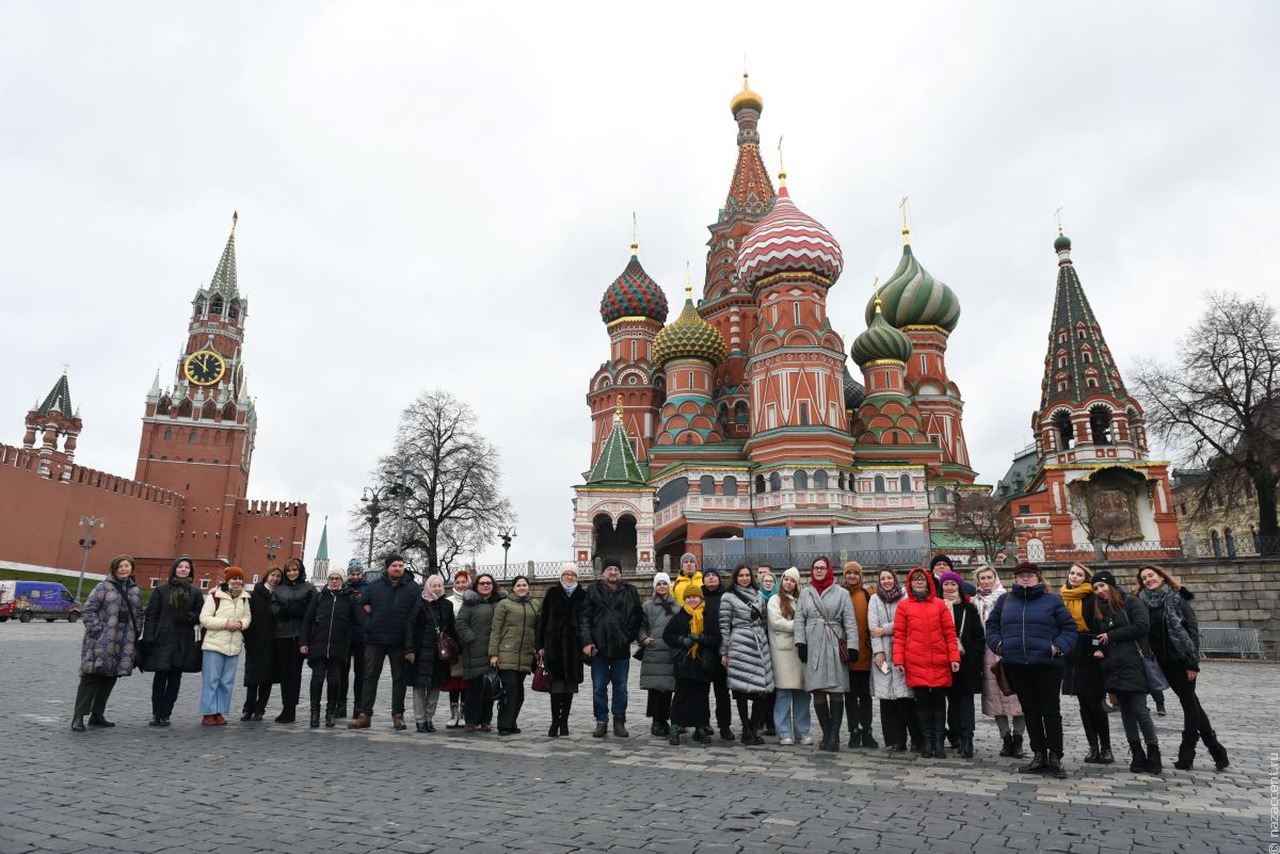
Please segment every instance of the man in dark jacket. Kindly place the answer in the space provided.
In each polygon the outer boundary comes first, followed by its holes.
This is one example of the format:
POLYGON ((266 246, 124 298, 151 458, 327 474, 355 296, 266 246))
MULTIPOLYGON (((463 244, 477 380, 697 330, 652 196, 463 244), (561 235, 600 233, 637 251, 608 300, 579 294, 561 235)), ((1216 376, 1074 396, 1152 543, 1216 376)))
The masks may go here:
POLYGON ((408 571, 404 558, 397 554, 389 554, 384 558, 385 574, 365 587, 359 601, 358 617, 365 635, 364 682, 354 721, 347 726, 354 729, 369 727, 384 659, 389 658, 392 677, 392 719, 395 730, 405 730, 406 663, 403 657, 409 610, 421 595, 421 589, 408 571))
MULTIPOLYGON (((363 628, 358 622, 353 628, 349 649, 350 664, 345 666, 341 675, 335 717, 346 718, 347 714, 349 689, 354 699, 354 704, 358 706, 363 691, 364 679, 364 637, 363 628), (354 674, 354 680, 350 677, 354 674)), ((348 562, 346 586, 357 602, 364 591, 363 577, 365 569, 363 561, 355 556, 348 562)))
POLYGON ((601 577, 588 590, 580 622, 580 631, 584 655, 590 658, 593 688, 593 708, 596 724, 593 736, 602 739, 608 731, 609 688, 612 684, 613 732, 618 737, 629 737, 625 724, 627 704, 627 686, 632 642, 637 640, 642 620, 642 613, 639 595, 634 585, 622 583, 620 562, 615 558, 605 558, 601 577))

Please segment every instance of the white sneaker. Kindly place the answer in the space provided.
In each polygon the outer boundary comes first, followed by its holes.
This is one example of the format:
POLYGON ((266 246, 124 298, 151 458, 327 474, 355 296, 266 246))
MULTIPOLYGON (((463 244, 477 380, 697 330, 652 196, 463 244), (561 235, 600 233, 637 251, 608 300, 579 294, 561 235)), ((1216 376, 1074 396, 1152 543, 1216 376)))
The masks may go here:
POLYGON ((779 745, 788 746, 795 744, 795 740, 791 737, 781 737, 778 742, 779 745))
POLYGON ((805 735, 800 737, 799 742, 802 745, 812 745, 814 742, 813 738, 809 735, 805 735))

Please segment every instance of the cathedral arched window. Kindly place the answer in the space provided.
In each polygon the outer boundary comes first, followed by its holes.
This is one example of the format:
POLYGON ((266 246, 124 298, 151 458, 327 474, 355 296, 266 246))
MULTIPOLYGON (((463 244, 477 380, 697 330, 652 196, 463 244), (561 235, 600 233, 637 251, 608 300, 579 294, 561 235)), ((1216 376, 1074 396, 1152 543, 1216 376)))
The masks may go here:
POLYGON ((197 300, 195 303, 194 311, 193 315, 195 319, 201 318, 205 313, 207 309, 207 303, 203 300, 197 300))
POLYGON ((1058 410, 1053 417, 1053 422, 1058 434, 1059 441, 1058 445, 1060 450, 1066 450, 1072 447, 1074 439, 1074 426, 1071 420, 1070 415, 1066 410, 1058 410))
POLYGON ((189 398, 184 398, 178 406, 178 416, 181 418, 186 418, 191 416, 192 412, 192 404, 189 398))
POLYGON ((1096 405, 1090 409, 1090 429, 1092 442, 1096 445, 1108 445, 1113 444, 1112 435, 1112 414, 1108 407, 1101 405, 1096 405))
POLYGON ((800 491, 808 489, 808 476, 806 472, 802 470, 796 470, 793 475, 793 481, 794 489, 800 491))
POLYGON ((838 489, 844 492, 846 484, 844 472, 840 472, 838 476, 838 489))
POLYGON ((1081 355, 1084 363, 1088 364, 1092 364, 1093 361, 1092 352, 1086 348, 1082 350, 1081 355))
POLYGON ((813 488, 819 490, 825 490, 829 488, 828 475, 826 471, 819 470, 814 473, 813 480, 813 488))
POLYGON ((234 299, 229 303, 228 310, 228 315, 231 320, 237 320, 240 315, 241 305, 239 300, 234 299))
POLYGON ((908 493, 912 491, 912 483, 910 475, 906 474, 900 475, 900 492, 908 493))
POLYGON ((1057 361, 1057 367, 1061 369, 1067 367, 1067 357, 1065 353, 1059 355, 1057 361))
POLYGON ((781 474, 775 471, 769 475, 769 490, 772 492, 780 491, 782 487, 782 481, 781 474))
POLYGON ((223 308, 224 304, 221 295, 215 295, 209 303, 209 312, 210 316, 221 316, 223 312, 223 308))
POLYGON ((157 406, 157 413, 161 415, 166 415, 169 413, 171 406, 171 400, 167 397, 162 397, 157 406))
POLYGON ((166 428, 164 432, 164 440, 172 440, 172 432, 171 428, 166 428))
POLYGON ((939 486, 934 489, 934 501, 936 504, 943 505, 949 503, 949 497, 945 487, 939 486))
POLYGON ((1222 543, 1219 535, 1216 530, 1212 530, 1210 534, 1212 550, 1215 558, 1220 558, 1223 556, 1222 543))
POLYGON ((746 425, 749 420, 748 404, 744 401, 735 402, 734 411, 734 420, 736 424, 742 425, 746 425))
POLYGON ((1226 556, 1230 558, 1237 558, 1237 545, 1231 528, 1224 528, 1224 536, 1226 552, 1226 556))
POLYGON ((755 490, 757 494, 763 494, 766 490, 766 482, 763 475, 757 475, 755 479, 755 490))
POLYGON ((886 487, 885 478, 880 475, 876 475, 873 482, 873 491, 877 493, 882 493, 886 491, 886 487))
POLYGON ((728 405, 722 403, 719 408, 719 418, 722 424, 727 427, 730 423, 730 417, 728 405))
POLYGON ((723 494, 726 496, 736 496, 738 493, 738 486, 736 477, 730 475, 726 475, 723 481, 723 494))
POLYGON ((711 496, 715 494, 715 479, 710 475, 705 475, 700 478, 700 494, 704 496, 711 496))

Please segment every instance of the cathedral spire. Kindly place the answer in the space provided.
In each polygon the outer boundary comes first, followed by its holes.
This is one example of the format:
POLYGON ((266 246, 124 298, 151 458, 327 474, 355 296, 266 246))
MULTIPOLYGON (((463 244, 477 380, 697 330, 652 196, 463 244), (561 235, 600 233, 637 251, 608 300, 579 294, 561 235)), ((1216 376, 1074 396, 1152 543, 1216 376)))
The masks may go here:
POLYGON ((724 222, 741 212, 757 216, 761 215, 771 207, 774 199, 773 186, 760 154, 760 140, 758 125, 763 106, 763 99, 748 87, 748 75, 744 73, 743 89, 731 99, 731 110, 738 127, 737 141, 739 152, 725 206, 720 215, 720 222, 724 222))
POLYGON ((1061 230, 1054 242, 1059 268, 1055 295, 1053 316, 1045 364, 1045 375, 1042 387, 1042 411, 1057 403, 1074 405, 1096 396, 1109 397, 1120 403, 1128 401, 1128 394, 1076 272, 1071 257, 1072 242, 1061 230))
POLYGON ((231 231, 225 247, 209 286, 209 292, 220 292, 228 297, 238 296, 238 288, 235 243, 235 233, 238 220, 238 211, 233 212, 231 231))
POLYGON ((52 410, 57 410, 65 417, 70 418, 74 416, 74 409, 71 403, 67 372, 65 367, 63 372, 43 401, 35 411, 40 416, 47 416, 52 410))

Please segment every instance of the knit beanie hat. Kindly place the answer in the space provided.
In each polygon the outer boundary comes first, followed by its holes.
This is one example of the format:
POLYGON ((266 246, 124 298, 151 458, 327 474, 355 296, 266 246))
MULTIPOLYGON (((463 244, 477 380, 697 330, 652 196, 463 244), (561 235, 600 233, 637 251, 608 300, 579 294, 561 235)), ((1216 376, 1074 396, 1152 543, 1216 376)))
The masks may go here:
POLYGON ((620 559, 613 557, 607 557, 603 559, 602 566, 602 571, 611 567, 615 567, 621 570, 622 566, 620 559))
POLYGON ((941 574, 939 581, 943 583, 950 581, 954 582, 958 587, 963 585, 963 579, 956 571, 947 571, 941 574))
POLYGON ((395 553, 390 553, 384 557, 384 569, 388 569, 394 562, 406 562, 402 555, 395 553))
POLYGON ((364 562, 359 558, 352 558, 349 562, 347 568, 347 573, 359 572, 363 573, 365 569, 364 562))
POLYGON ((336 576, 345 581, 346 575, 342 569, 338 567, 333 567, 328 570, 326 577, 327 578, 336 576))
POLYGON ((1102 583, 1110 587, 1114 587, 1119 589, 1114 574, 1108 570, 1101 570, 1092 576, 1093 584, 1102 583))
POLYGON ((243 579, 244 575, 244 571, 240 567, 234 566, 229 566, 224 571, 224 580, 228 581, 234 579, 243 579))
POLYGON ((653 589, 656 591, 658 584, 663 583, 670 585, 671 581, 669 574, 665 572, 657 572, 654 576, 652 584, 653 584, 653 589))
POLYGON ((948 570, 954 569, 954 565, 951 558, 945 554, 938 554, 933 557, 930 564, 930 571, 940 562, 945 564, 948 570))

